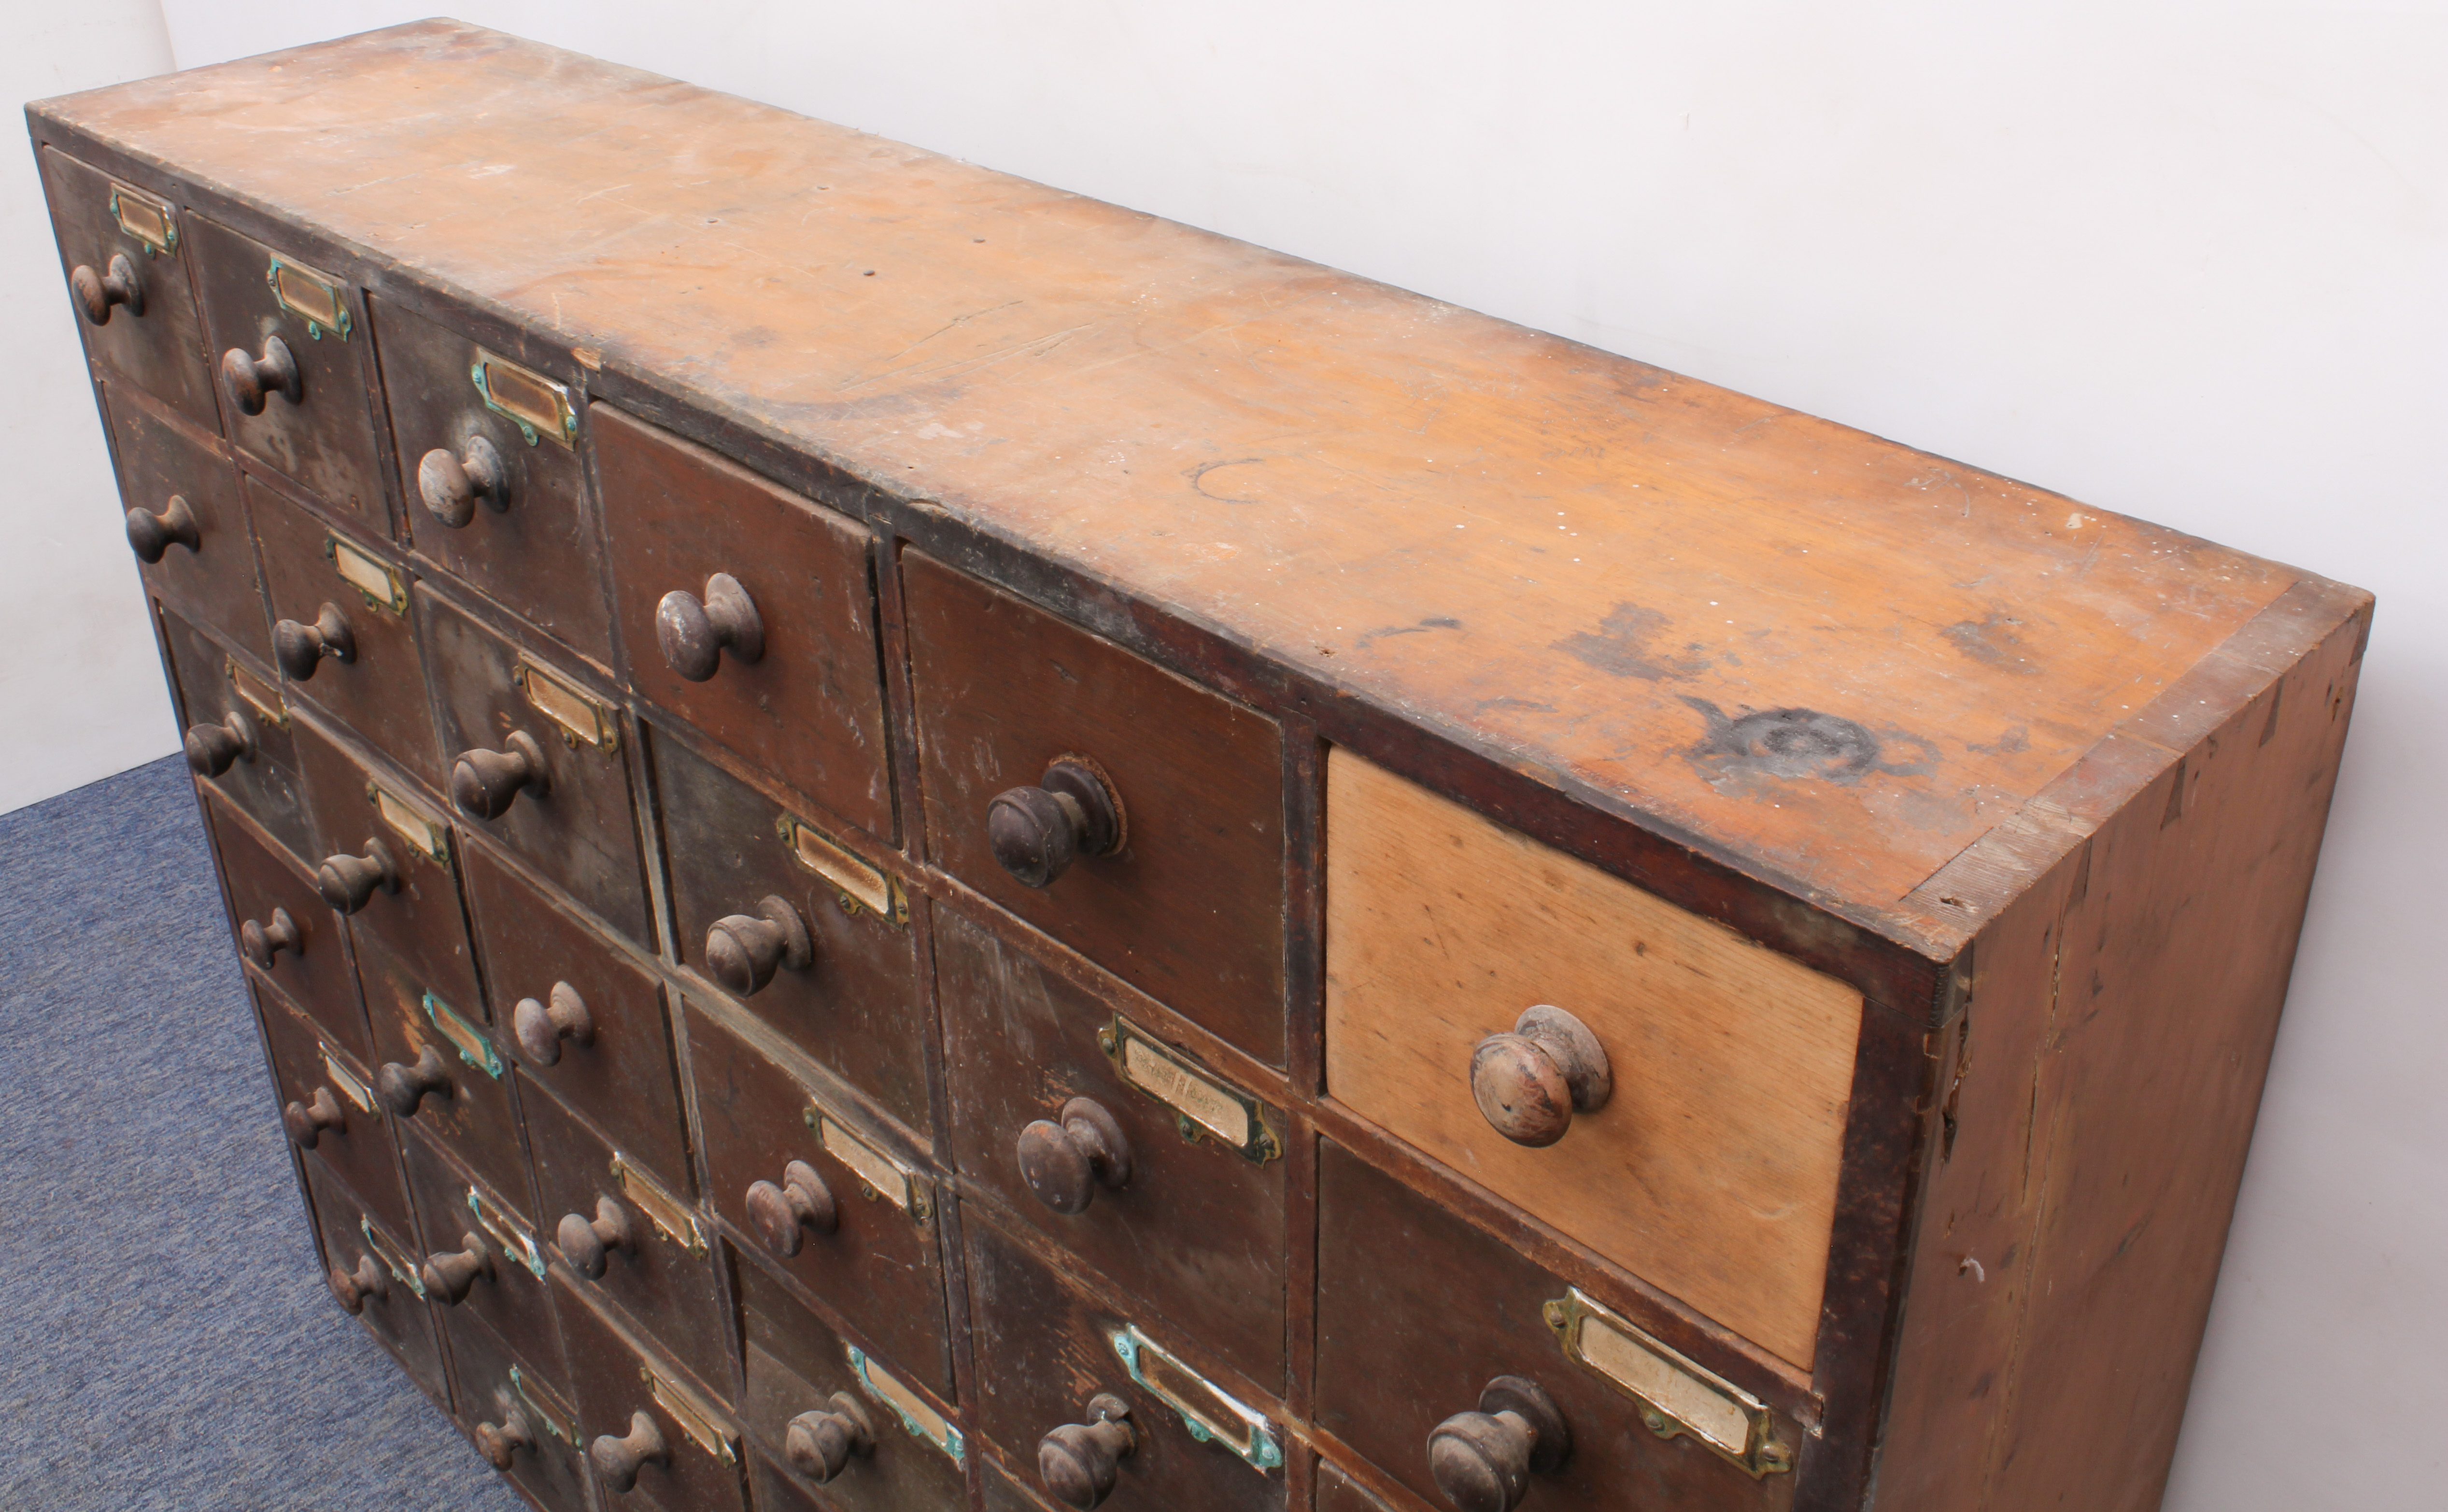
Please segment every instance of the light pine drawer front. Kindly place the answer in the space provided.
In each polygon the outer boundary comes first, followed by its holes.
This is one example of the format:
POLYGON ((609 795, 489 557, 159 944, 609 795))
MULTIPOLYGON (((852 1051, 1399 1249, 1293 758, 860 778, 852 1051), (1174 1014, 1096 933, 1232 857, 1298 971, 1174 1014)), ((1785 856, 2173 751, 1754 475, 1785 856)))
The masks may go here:
POLYGON ((1338 750, 1329 759, 1327 1066, 1334 1099, 1782 1358, 1807 1368, 1813 1356, 1862 1003, 1859 992, 1338 750), (1587 1026, 1606 1054, 1613 1094, 1597 1111, 1576 1113, 1561 1139, 1541 1149, 1511 1143, 1482 1114, 1470 1081, 1475 1050, 1536 1004, 1562 1007, 1587 1026))

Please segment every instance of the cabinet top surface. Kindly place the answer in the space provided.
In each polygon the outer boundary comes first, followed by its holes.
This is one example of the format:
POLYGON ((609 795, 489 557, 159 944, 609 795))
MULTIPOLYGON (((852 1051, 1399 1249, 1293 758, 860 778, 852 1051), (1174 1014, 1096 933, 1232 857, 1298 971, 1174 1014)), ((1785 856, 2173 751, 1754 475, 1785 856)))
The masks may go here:
POLYGON ((1272 252, 776 109, 458 23, 432 21, 44 103, 34 114, 385 259, 716 413, 1010 541, 1916 947, 1943 954, 1977 926, 1907 896, 1936 871, 2068 773, 2292 587, 2318 600, 2306 644, 2354 607, 2318 578, 1621 357, 1272 252))

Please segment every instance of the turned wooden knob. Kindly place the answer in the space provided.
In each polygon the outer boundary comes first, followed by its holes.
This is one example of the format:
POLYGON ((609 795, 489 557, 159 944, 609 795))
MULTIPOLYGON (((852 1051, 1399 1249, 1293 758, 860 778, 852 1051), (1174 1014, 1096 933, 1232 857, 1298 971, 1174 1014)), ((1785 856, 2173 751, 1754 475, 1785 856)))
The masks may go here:
POLYGON ((814 963, 813 940, 796 908, 783 897, 769 895, 758 902, 756 915, 730 915, 717 920, 708 930, 703 960, 710 975, 724 987, 744 998, 768 986, 778 967, 803 971, 814 963))
POLYGON ((89 264, 78 264, 69 275, 71 292, 83 318, 96 326, 107 325, 114 306, 124 306, 132 316, 143 317, 144 307, 143 285, 135 264, 124 253, 114 254, 104 271, 98 274, 89 264))
POLYGON ((506 512, 510 503, 510 475, 501 452, 488 438, 478 436, 469 440, 464 452, 455 454, 447 449, 431 449, 421 457, 416 470, 419 498, 438 523, 456 529, 471 523, 479 500, 494 512, 506 512))
POLYGON ((397 866, 386 845, 379 838, 369 838, 360 855, 337 854, 326 858, 316 871, 317 892, 330 907, 343 915, 352 915, 363 909, 375 892, 395 893, 401 885, 397 866))
POLYGON ((536 1445, 534 1430, 523 1408, 513 1404, 503 1413, 503 1422, 498 1426, 488 1422, 479 1422, 471 1435, 486 1462, 498 1471, 507 1472, 512 1468, 517 1454, 522 1451, 532 1451, 536 1445))
POLYGON ((303 953, 303 934, 294 918, 284 908, 275 907, 268 924, 252 919, 244 921, 239 931, 239 947, 244 958, 259 969, 270 971, 279 951, 286 949, 298 954, 303 953))
POLYGON ((839 1216, 832 1193, 815 1171, 804 1161, 793 1160, 786 1167, 781 1184, 760 1179, 749 1186, 744 1203, 751 1222, 769 1250, 782 1257, 795 1256, 802 1243, 802 1230, 823 1235, 834 1233, 839 1216))
POLYGON ((636 1238, 627 1211, 608 1196, 600 1196, 593 1218, 573 1212, 564 1215, 557 1228, 556 1242, 571 1267, 589 1279, 600 1279, 606 1273, 609 1251, 636 1252, 636 1238))
POLYGON ((509 733, 503 751, 476 749, 460 754, 452 771, 451 791, 454 806, 463 813, 487 821, 501 817, 523 792, 542 797, 549 792, 550 778, 541 745, 523 730, 509 733))
POLYGON ((262 414, 269 397, 277 393, 294 405, 302 401, 302 374, 285 340, 276 334, 266 337, 260 355, 251 355, 240 347, 227 350, 220 360, 220 374, 225 395, 240 413, 251 416, 262 414))
POLYGON ((124 528, 131 549, 140 561, 149 565, 160 563, 174 543, 192 554, 201 548, 200 524, 182 495, 172 495, 161 513, 150 512, 138 506, 125 510, 124 528))
POLYGON ((360 1313, 366 1301, 385 1299, 388 1294, 389 1280, 386 1273, 371 1254, 362 1254, 354 1271, 344 1270, 335 1264, 327 1273, 327 1285, 339 1305, 352 1315, 360 1313))
POLYGON ((1025 1126, 1019 1137, 1016 1153, 1022 1174, 1033 1195, 1054 1211, 1070 1215, 1084 1212, 1099 1187, 1119 1189, 1128 1183, 1133 1169, 1128 1139, 1110 1112, 1093 1100, 1074 1097, 1062 1106, 1056 1120, 1038 1120, 1025 1126))
POLYGON ((547 1002, 530 998, 521 999, 513 1009, 512 1031, 516 1043, 528 1060, 541 1066, 556 1065, 562 1055, 562 1041, 565 1039, 583 1048, 593 1043, 595 1029, 589 1010, 577 990, 565 981, 556 981, 550 989, 547 1002))
POLYGON ((420 1269, 420 1278, 429 1297, 445 1305, 454 1306, 464 1301, 479 1279, 492 1279, 495 1270, 490 1251, 477 1235, 464 1233, 462 1250, 430 1254, 420 1269))
POLYGON ((1013 788, 996 795, 989 803, 986 824, 990 848, 999 864, 1024 887, 1044 888, 1061 875, 1079 855, 1107 855, 1121 848, 1125 826, 1120 799, 1100 769, 1083 758, 1065 757, 1049 764, 1039 786, 1013 788))
POLYGON ((1611 1069, 1606 1052, 1594 1034, 1573 1014, 1552 1005, 1536 1005, 1521 1012, 1512 1032, 1487 1036, 1474 1050, 1469 1072, 1471 1091, 1486 1121, 1507 1139, 1531 1148, 1552 1145, 1565 1135, 1576 1112, 1590 1113, 1605 1107, 1612 1094, 1611 1069))
POLYGON ((844 1391, 832 1394, 828 1408, 801 1413, 790 1420, 786 1429, 785 1457, 793 1469, 816 1483, 826 1483, 841 1473, 851 1458, 871 1456, 876 1445, 872 1422, 864 1404, 844 1391))
POLYGON ((282 1115, 284 1128, 291 1141, 301 1149, 316 1149, 325 1129, 345 1133, 344 1111, 328 1086, 317 1086, 309 1100, 302 1103, 294 1100, 283 1106, 282 1115))
POLYGON ((1097 1507, 1114 1488, 1119 1463, 1131 1455, 1137 1444, 1127 1403, 1109 1393, 1099 1393, 1087 1403, 1088 1423, 1061 1426, 1041 1440, 1039 1461, 1041 1479, 1049 1495, 1058 1502, 1085 1511, 1097 1507))
POLYGON ((452 1090, 447 1062, 436 1049, 429 1044, 421 1047, 419 1057, 413 1066, 389 1062, 378 1070, 376 1081, 377 1097, 393 1115, 404 1120, 414 1116, 425 1098, 433 1096, 448 1103, 452 1090))
POLYGON ((313 625, 284 619, 276 622, 274 634, 275 660, 284 674, 295 682, 310 681, 323 660, 328 659, 346 664, 354 662, 355 650, 353 631, 337 606, 328 601, 320 605, 313 625))
POLYGON ((252 723, 238 710, 229 710, 220 721, 194 725, 185 733, 182 747, 187 764, 198 775, 216 778, 239 760, 253 761, 258 745, 252 723))
POLYGON ((706 581, 703 599, 678 589, 663 596, 656 614, 657 641, 669 668, 688 681, 704 681, 716 675, 725 651, 743 665, 758 662, 764 650, 764 629, 755 606, 744 587, 731 575, 717 572, 706 581))
POLYGON ((616 1494, 625 1494, 634 1488, 639 1469, 647 1463, 669 1464, 669 1450, 654 1420, 642 1411, 634 1411, 627 1433, 624 1437, 600 1436, 589 1446, 589 1458, 602 1485, 616 1494))
POLYGON ((1562 1466, 1571 1452, 1570 1430, 1551 1397, 1534 1382, 1518 1376, 1500 1376, 1489 1382, 1480 1397, 1479 1410, 1449 1416, 1431 1432, 1427 1445, 1432 1478, 1459 1512, 1513 1512, 1527 1492, 1531 1474, 1552 1474, 1562 1466))

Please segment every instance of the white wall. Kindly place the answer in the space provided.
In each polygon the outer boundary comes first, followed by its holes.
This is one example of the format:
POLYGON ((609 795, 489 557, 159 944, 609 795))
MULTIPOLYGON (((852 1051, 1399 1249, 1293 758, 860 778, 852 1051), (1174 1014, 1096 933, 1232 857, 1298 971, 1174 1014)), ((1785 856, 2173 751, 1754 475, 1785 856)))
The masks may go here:
MULTIPOLYGON (((2169 1505, 2180 1512, 2276 1512, 2439 1504, 2444 1437, 2429 1426, 2448 1350, 2448 992, 2426 959, 2448 887, 2448 824, 2433 757, 2448 752, 2448 544, 2441 454, 2448 411, 2448 4, 2066 3, 2026 6, 1803 1, 1520 0, 1509 6, 1263 0, 906 0, 902 4, 470 0, 468 18, 722 87, 1262 242, 1633 354, 2375 589, 2381 603, 2312 917, 2169 1505)), ((414 5, 163 0, 180 64, 191 66, 413 16, 414 5)), ((80 419, 61 464, 85 467, 91 422, 80 419)), ((123 581, 100 606, 112 626, 133 617, 123 581)))
MULTIPOLYGON (((34 161, 19 124, 15 144, 0 149, 0 457, 7 460, 0 494, 0 813, 72 788, 167 753, 178 743, 137 572, 123 533, 122 513, 34 161)), ((173 65, 158 0, 0 0, 0 99, 12 113, 23 102, 162 72, 173 65)))

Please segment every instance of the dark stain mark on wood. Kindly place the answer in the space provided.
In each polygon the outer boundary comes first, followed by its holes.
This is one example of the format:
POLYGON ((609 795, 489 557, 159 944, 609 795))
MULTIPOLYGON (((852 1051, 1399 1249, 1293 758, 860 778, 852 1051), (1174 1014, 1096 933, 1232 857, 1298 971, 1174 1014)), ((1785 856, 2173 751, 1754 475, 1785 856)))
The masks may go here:
POLYGON ((1708 658, 1669 659, 1653 654, 1648 642, 1669 628, 1669 619, 1659 612, 1627 602, 1616 604, 1596 632, 1579 632, 1553 643, 1552 647, 1590 666, 1612 675, 1652 680, 1692 677, 1708 667, 1708 658))
POLYGON ((1463 622, 1454 618, 1439 616, 1422 619, 1411 625, 1378 628, 1363 634, 1356 642, 1356 648, 1365 649, 1376 641, 1390 637, 1416 634, 1437 629, 1459 630, 1463 628, 1463 622))
POLYGON ((2023 641, 2013 628, 2022 622, 1999 611, 1993 611, 1979 622, 1965 621, 1944 627, 1941 632, 1963 654, 1985 664, 2018 675, 2039 675, 2041 668, 2022 654, 2023 641))
POLYGON ((1204 480, 1209 473, 1221 469, 1262 464, 1267 460, 1262 457, 1247 457, 1206 462, 1191 469, 1186 474, 1193 488, 1204 496, 1218 502, 1244 504, 1255 502, 1248 498, 1217 494, 1207 488, 1204 480))
POLYGON ((1966 743, 1965 749, 1976 754, 1994 756, 2007 756, 2030 750, 2029 728, 2028 724, 2018 724, 2004 731, 1994 742, 1987 744, 1966 743))
POLYGON ((1710 700, 1686 696, 1683 700, 1708 720, 1708 733, 1685 754, 1714 780, 1723 775, 1752 774, 1789 778, 1814 778, 1848 786, 1876 772, 1906 776, 1925 773, 1938 757, 1935 748, 1918 737, 1897 737, 1923 749, 1924 760, 1901 763, 1883 761, 1881 738, 1858 722, 1805 707, 1750 712, 1731 718, 1710 700))

